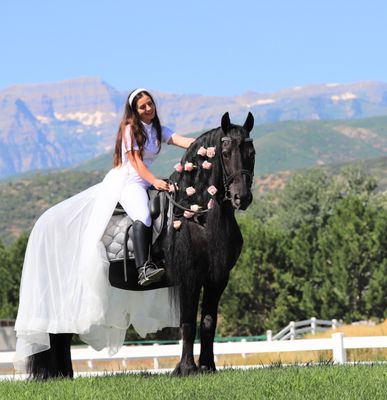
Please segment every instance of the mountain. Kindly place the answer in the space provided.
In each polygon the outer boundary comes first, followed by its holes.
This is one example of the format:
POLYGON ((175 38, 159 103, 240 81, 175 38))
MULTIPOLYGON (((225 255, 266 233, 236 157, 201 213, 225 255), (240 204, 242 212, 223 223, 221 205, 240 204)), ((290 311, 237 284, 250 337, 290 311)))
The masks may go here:
MULTIPOLYGON (((0 91, 0 179, 32 170, 68 167, 101 155, 112 149, 118 124, 121 117, 128 92, 115 89, 101 79, 93 77, 82 77, 61 82, 10 86, 0 91)), ((351 120, 369 117, 387 115, 387 84, 380 82, 360 82, 352 84, 331 84, 292 88, 273 93, 264 93, 248 92, 235 97, 204 96, 193 94, 182 94, 164 93, 153 90, 157 103, 162 123, 183 134, 206 130, 220 125, 220 119, 224 112, 229 111, 233 122, 243 123, 248 111, 252 111, 257 125, 288 121, 317 120, 351 120)), ((272 139, 270 135, 265 138, 257 131, 257 144, 272 139)), ((277 156, 277 147, 271 149, 272 158, 277 156)), ((264 164, 275 162, 267 158, 264 164)), ((350 137, 342 132, 342 139, 350 137)), ((281 127, 291 129, 291 125, 281 127)), ((280 145, 283 138, 278 137, 280 145)))

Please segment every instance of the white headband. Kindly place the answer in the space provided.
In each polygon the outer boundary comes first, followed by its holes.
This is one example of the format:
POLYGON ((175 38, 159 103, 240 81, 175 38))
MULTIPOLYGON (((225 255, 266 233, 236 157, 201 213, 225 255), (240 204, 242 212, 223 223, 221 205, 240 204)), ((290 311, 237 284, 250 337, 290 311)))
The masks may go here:
POLYGON ((147 89, 143 88, 139 88, 135 90, 134 90, 129 97, 128 102, 131 108, 132 106, 133 101, 135 97, 135 96, 139 94, 140 92, 147 91, 147 89))

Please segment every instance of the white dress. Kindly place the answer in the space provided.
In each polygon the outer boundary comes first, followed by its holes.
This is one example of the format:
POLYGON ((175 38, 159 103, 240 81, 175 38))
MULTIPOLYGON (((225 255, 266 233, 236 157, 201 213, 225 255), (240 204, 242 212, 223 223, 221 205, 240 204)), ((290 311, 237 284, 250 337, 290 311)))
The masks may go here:
POLYGON ((50 348, 48 333, 78 333, 82 340, 97 350, 108 348, 110 354, 117 352, 123 344, 127 328, 131 325, 143 338, 147 334, 169 326, 179 326, 179 313, 170 300, 168 288, 139 292, 122 290, 110 286, 108 278, 109 264, 101 238, 121 194, 122 189, 128 180, 128 164, 124 163, 120 168, 111 169, 102 182, 56 205, 45 212, 37 221, 30 235, 25 256, 21 282, 19 308, 15 326, 17 340, 14 364, 16 369, 25 371, 26 357, 50 348))

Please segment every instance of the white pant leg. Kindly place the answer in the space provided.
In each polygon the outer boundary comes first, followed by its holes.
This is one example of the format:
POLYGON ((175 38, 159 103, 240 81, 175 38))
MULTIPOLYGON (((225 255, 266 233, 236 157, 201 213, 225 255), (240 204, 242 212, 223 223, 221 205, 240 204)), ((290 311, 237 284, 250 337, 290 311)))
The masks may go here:
POLYGON ((133 221, 139 220, 147 226, 151 226, 151 219, 149 207, 149 199, 146 188, 145 188, 139 184, 133 183, 127 185, 123 188, 119 202, 125 211, 133 221))

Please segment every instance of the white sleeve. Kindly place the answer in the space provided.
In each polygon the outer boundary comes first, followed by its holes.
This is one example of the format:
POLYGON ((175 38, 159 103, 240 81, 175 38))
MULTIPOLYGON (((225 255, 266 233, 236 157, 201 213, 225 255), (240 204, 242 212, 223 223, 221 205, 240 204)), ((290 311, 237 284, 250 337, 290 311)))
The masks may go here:
POLYGON ((132 145, 132 141, 130 133, 130 125, 128 124, 125 129, 122 140, 123 146, 124 151, 127 152, 132 150, 139 150, 139 148, 137 142, 134 143, 134 145, 132 145))
POLYGON ((162 127, 162 135, 161 141, 164 143, 168 143, 170 139, 175 133, 170 128, 163 126, 162 127))

